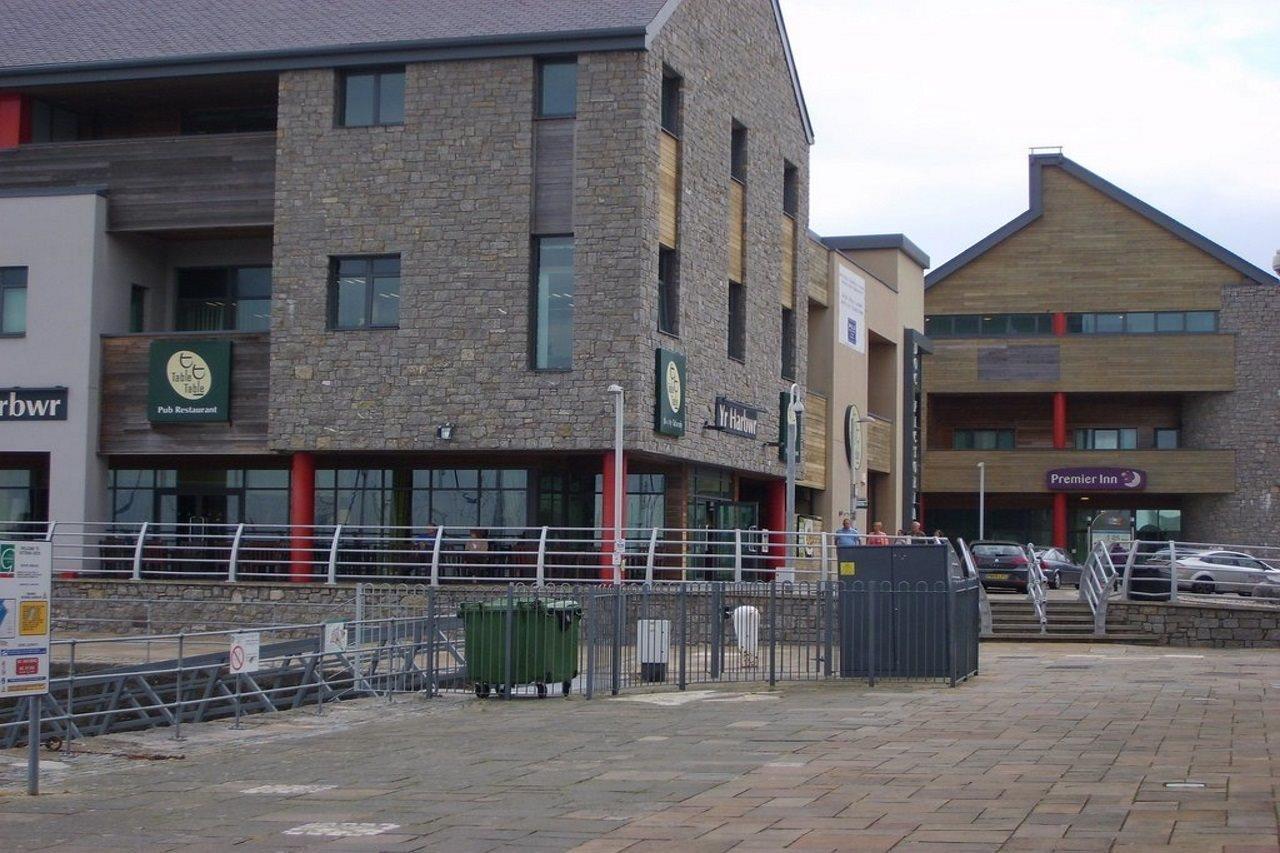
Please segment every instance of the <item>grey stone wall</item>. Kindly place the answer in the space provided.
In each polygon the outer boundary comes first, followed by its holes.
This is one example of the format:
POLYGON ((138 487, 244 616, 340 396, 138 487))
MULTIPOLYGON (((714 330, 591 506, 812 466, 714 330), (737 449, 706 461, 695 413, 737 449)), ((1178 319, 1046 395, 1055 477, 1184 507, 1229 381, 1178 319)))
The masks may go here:
POLYGON ((1158 644, 1172 646, 1230 648, 1280 648, 1280 608, 1242 607, 1214 607, 1165 603, 1145 603, 1119 602, 1108 605, 1108 621, 1133 625, 1156 637, 1158 644))
POLYGON ((1183 413, 1183 439, 1185 447, 1234 449, 1237 486, 1234 494, 1187 496, 1181 537, 1187 541, 1280 546, 1280 361, 1276 360, 1280 349, 1280 287, 1273 285, 1242 284, 1223 287, 1220 331, 1236 334, 1236 391, 1226 393, 1188 396, 1183 413))
MULTIPOLYGON (((401 127, 334 128, 334 72, 315 69, 282 74, 279 101, 270 434, 273 449, 459 451, 605 449, 612 444, 611 403, 604 388, 619 381, 628 393, 626 442, 630 448, 779 475, 783 467, 757 442, 701 432, 717 393, 756 403, 764 409, 763 440, 775 435, 779 366, 780 217, 783 157, 799 166, 802 188, 807 184, 808 150, 769 1, 702 0, 679 7, 650 51, 580 55, 574 198, 576 284, 574 370, 542 374, 528 368, 534 59, 524 58, 418 64, 407 67, 405 121, 401 127), (656 333, 658 142, 663 63, 685 76, 683 191, 681 199, 681 339, 656 333), (398 253, 402 259, 400 322, 397 330, 326 331, 328 257, 336 254, 398 253), (731 122, 735 117, 751 128, 748 227, 749 355, 744 367, 726 356, 728 178, 731 122), (689 432, 682 440, 661 438, 653 432, 653 349, 660 344, 688 355, 689 432), (435 438, 436 424, 456 424, 452 442, 435 438)), ((798 360, 803 381, 805 334, 803 288, 798 299, 798 360)), ((807 227, 807 187, 802 190, 799 234, 807 227)))

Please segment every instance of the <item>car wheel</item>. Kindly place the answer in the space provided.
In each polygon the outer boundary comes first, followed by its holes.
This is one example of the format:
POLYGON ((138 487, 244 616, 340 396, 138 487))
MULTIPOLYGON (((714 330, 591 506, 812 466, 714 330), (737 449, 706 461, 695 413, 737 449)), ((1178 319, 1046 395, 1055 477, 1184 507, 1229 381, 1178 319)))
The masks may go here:
POLYGON ((1194 594, 1205 595, 1212 595, 1215 591, 1215 585, 1210 581, 1201 579, 1193 582, 1191 586, 1191 590, 1194 594))

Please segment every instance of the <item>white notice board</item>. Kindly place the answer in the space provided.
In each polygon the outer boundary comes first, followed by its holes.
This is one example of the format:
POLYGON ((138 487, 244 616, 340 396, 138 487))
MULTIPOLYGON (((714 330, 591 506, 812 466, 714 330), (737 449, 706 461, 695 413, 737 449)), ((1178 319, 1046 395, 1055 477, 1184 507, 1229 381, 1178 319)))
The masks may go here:
POLYGON ((50 664, 51 543, 46 542, 22 542, 0 541, 0 697, 42 695, 48 692, 50 664))
POLYGON ((231 635, 228 667, 231 674, 252 673, 257 672, 259 668, 260 632, 243 632, 231 635))
POLYGON ((838 318, 837 339, 843 344, 861 353, 865 353, 867 344, 866 317, 866 280, 851 269, 838 263, 838 318))

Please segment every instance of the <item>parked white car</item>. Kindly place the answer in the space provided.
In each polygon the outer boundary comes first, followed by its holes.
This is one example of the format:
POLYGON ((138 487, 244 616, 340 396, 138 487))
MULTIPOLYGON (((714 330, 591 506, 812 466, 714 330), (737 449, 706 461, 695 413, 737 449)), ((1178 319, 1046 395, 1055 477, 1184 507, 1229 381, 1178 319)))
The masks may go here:
MULTIPOLYGON (((1280 584, 1280 569, 1246 553, 1223 550, 1209 550, 1177 555, 1179 589, 1204 594, 1235 592, 1244 596, 1250 596, 1261 583, 1280 584)), ((1170 549, 1164 549, 1146 558, 1153 563, 1167 563, 1170 557, 1170 549)))

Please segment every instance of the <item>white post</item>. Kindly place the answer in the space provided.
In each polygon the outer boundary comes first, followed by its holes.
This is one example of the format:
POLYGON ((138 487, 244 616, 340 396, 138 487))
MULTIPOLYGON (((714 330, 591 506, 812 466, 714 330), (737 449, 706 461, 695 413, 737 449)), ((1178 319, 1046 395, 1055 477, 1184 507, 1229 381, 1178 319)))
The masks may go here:
POLYGON ((979 541, 985 539, 985 461, 977 463, 979 474, 979 541))
POLYGON ((442 526, 436 528, 436 534, 433 544, 430 575, 430 586, 439 586, 440 555, 442 538, 444 528, 442 526))
POLYGON ((1122 580, 1122 600, 1129 601, 1129 595, 1131 576, 1136 559, 1139 542, 1135 539, 1131 543, 1128 555, 1126 559, 1124 571, 1124 576, 1122 580))
POLYGON ((792 383, 788 391, 787 424, 785 448, 786 467, 785 523, 783 533, 783 563, 785 567, 793 552, 787 545, 788 536, 794 537, 795 519, 796 446, 796 434, 799 428, 800 416, 804 410, 803 404, 797 400, 798 383, 792 383))
POLYGON ((231 546, 227 580, 228 584, 237 582, 238 576, 238 558, 241 545, 244 524, 240 522, 237 526, 231 546))
POLYGON ((1176 542, 1171 539, 1169 543, 1170 547, 1170 602, 1176 601, 1178 597, 1177 561, 1176 552, 1176 542))
POLYGON ((742 579, 743 564, 741 530, 735 528, 734 535, 734 579, 735 583, 740 583, 742 579))
POLYGON ((336 524, 329 548, 326 585, 336 585, 336 574, 338 551, 342 528, 342 524, 336 524))
POLYGON ((615 411, 614 436, 614 471, 613 518, 614 523, 613 564, 613 582, 619 585, 622 581, 622 567, 625 556, 625 520, 623 516, 623 497, 626 488, 623 461, 624 392, 620 385, 614 384, 609 386, 608 392, 614 395, 615 411))
POLYGON ((58 522, 54 521, 48 522, 45 538, 45 542, 53 542, 56 528, 58 522))
POLYGON ((648 546, 646 562, 645 582, 652 585, 654 578, 656 548, 658 533, 657 528, 652 528, 648 546))
POLYGON ((542 526, 540 533, 537 555, 536 572, 536 585, 540 587, 545 585, 546 549, 548 533, 548 527, 542 526))
POLYGON ((821 538, 820 541, 821 545, 820 556, 821 567, 818 573, 818 580, 823 581, 828 580, 829 564, 829 553, 828 532, 824 531, 820 533, 821 538))
POLYGON ((135 548, 132 570, 132 580, 137 581, 141 580, 141 567, 143 558, 144 544, 145 537, 148 531, 149 523, 144 521, 141 525, 136 543, 135 548))

